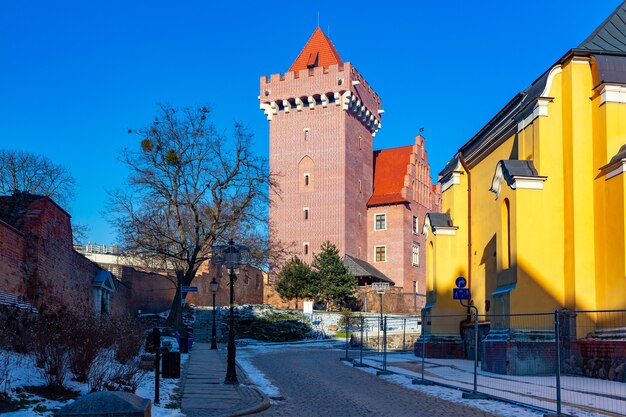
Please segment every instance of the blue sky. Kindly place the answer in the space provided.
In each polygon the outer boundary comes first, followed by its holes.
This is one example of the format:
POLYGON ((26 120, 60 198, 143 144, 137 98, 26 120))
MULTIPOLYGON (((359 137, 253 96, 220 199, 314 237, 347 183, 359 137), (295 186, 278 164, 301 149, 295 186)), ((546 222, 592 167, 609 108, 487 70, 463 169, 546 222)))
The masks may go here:
POLYGON ((257 153, 268 155, 268 123, 258 107, 259 76, 286 71, 316 27, 319 10, 320 26, 329 34, 343 60, 352 62, 383 99, 383 128, 375 138, 375 149, 411 144, 413 137, 423 126, 433 175, 443 168, 445 162, 505 104, 586 37, 622 2, 618 0, 595 2, 576 0, 469 1, 371 1, 349 2, 311 1, 307 2, 209 1, 32 1, 0 0, 0 148, 19 149, 40 153, 69 168, 79 184, 76 199, 69 209, 75 221, 90 226, 89 241, 112 244, 116 235, 102 215, 107 198, 106 191, 123 186, 127 171, 117 160, 121 149, 137 144, 127 129, 145 126, 152 118, 160 101, 180 105, 210 104, 217 128, 228 131, 236 120, 248 125, 255 134, 257 153))

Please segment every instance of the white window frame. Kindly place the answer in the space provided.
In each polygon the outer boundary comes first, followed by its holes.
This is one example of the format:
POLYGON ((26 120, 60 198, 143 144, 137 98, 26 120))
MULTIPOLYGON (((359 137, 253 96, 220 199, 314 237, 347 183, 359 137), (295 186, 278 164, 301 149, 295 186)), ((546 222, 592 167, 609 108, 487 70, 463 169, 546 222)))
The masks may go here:
POLYGON ((304 135, 304 141, 307 142, 310 140, 310 128, 305 128, 303 129, 304 135))
POLYGON ((413 235, 418 235, 419 233, 419 218, 417 215, 413 215, 412 220, 413 235))
POLYGON ((304 179, 304 186, 307 187, 310 185, 310 173, 306 172, 307 173, 303 173, 304 179))
POLYGON ((377 263, 383 263, 387 262, 388 257, 387 250, 387 246, 385 245, 378 245, 374 246, 374 262, 377 263), (376 253, 378 248, 384 248, 384 260, 381 261, 377 260, 377 253, 376 253))
POLYGON ((375 213, 374 216, 374 231, 380 231, 387 230, 387 223, 386 212, 381 212, 383 213, 375 213), (377 229, 377 217, 378 216, 380 215, 384 216, 384 228, 377 229))
POLYGON ((310 220, 310 211, 309 207, 305 207, 304 209, 303 207, 304 220, 306 221, 310 220))
POLYGON ((413 241, 412 243, 411 250, 412 258, 411 256, 413 266, 417 266, 419 267, 420 246, 418 242, 413 241))

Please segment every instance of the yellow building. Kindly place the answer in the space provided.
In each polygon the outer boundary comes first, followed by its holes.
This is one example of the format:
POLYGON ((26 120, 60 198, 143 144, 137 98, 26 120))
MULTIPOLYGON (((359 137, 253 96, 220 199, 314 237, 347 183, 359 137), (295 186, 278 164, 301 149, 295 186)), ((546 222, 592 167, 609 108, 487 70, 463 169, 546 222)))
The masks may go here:
MULTIPOLYGON (((452 296, 455 277, 467 277, 473 303, 482 314, 538 313, 558 310, 607 310, 626 309, 625 204, 626 196, 626 82, 626 7, 624 3, 578 47, 569 51, 525 90, 517 95, 485 126, 463 146, 440 174, 443 193, 442 213, 429 213, 425 223, 427 268, 427 304, 423 314, 433 317, 425 328, 426 340, 433 343, 431 353, 444 355, 460 351, 462 317, 437 318, 442 315, 468 313, 452 296)), ((490 317, 488 340, 504 342, 509 346, 517 341, 548 341, 553 333, 553 318, 490 317)), ((578 315, 578 337, 584 337, 581 320, 602 320, 603 315, 578 315)), ((517 372, 513 369, 499 369, 483 361, 483 367, 496 372, 517 372)))

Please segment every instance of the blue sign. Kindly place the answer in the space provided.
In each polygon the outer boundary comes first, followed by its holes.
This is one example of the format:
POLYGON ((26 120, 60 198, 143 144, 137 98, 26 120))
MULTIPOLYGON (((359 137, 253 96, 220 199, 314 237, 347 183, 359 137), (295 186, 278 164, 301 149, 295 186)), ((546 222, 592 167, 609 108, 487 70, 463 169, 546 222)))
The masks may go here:
POLYGON ((198 292, 198 287, 196 286, 182 286, 182 292, 188 292, 186 293, 193 292, 198 292))
POLYGON ((470 289, 468 288, 457 288, 453 289, 453 299, 458 300, 469 300, 470 298, 470 289))
POLYGON ((465 288, 467 284, 467 280, 464 277, 460 276, 457 279, 456 277, 455 283, 458 288, 465 288))

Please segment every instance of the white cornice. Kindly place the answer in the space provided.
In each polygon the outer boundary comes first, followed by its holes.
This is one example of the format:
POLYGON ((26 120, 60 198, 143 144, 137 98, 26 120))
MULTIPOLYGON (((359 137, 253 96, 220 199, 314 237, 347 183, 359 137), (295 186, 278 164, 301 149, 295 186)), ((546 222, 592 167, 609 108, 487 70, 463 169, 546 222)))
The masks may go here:
POLYGON ((515 175, 511 177, 511 181, 506 180, 501 162, 497 164, 490 190, 496 194, 496 199, 498 199, 501 191, 502 183, 505 182, 509 185, 511 189, 526 189, 543 190, 543 184, 548 178, 544 176, 535 176, 537 177, 521 176, 515 175))
POLYGON ((597 89, 600 89, 600 103, 601 105, 607 102, 612 103, 626 103, 626 86, 614 84, 608 84, 604 83, 597 87, 597 89))
POLYGON ((552 100, 552 98, 546 97, 538 97, 531 113, 527 115, 524 119, 517 124, 517 131, 520 132, 532 123, 536 119, 541 116, 548 116, 548 105, 552 100))
POLYGON ((460 176, 463 174, 462 167, 459 161, 452 172, 448 180, 442 183, 442 193, 454 185, 457 185, 461 183, 461 181, 460 176))
POLYGON ((607 167, 606 174, 606 180, 610 179, 625 172, 626 172, 626 159, 620 159, 622 160, 618 161, 610 166, 607 167), (610 171, 607 170, 610 169, 610 171))

